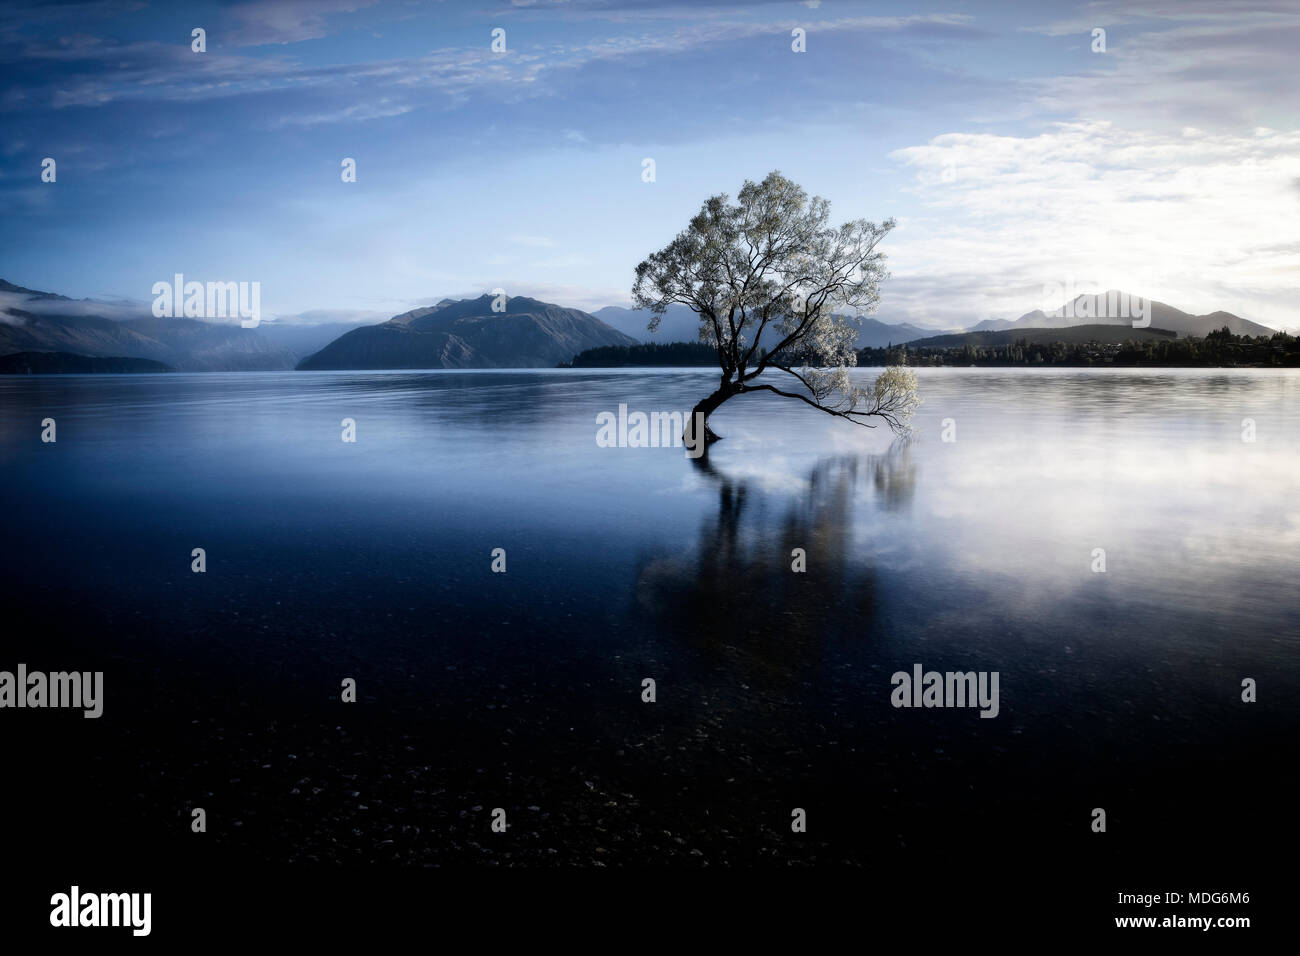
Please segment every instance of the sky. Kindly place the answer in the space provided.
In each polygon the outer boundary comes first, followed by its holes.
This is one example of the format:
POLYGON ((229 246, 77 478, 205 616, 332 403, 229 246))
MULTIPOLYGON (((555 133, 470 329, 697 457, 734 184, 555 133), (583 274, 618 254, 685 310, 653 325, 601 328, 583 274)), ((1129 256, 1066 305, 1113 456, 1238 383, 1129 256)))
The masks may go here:
POLYGON ((668 243, 707 198, 778 170, 830 202, 833 219, 898 220, 883 245, 892 275, 882 288, 879 319, 947 329, 1063 304, 1063 294, 1117 288, 1200 314, 1222 309, 1276 328, 1300 328, 1300 65, 1300 2, 1137 0, 1133 2, 751 2, 608 0, 461 3, 304 0, 194 4, 94 1, 0 6, 0 279, 75 297, 150 302, 155 281, 259 281, 263 314, 287 321, 382 319, 418 306, 498 289, 588 310, 629 303, 636 263, 668 243), (356 182, 341 181, 346 158, 356 160, 356 182), (44 159, 55 160, 55 182, 41 181, 44 159), (205 30, 205 52, 192 50, 194 28, 205 30), (492 50, 495 29, 504 30, 504 51, 492 50))

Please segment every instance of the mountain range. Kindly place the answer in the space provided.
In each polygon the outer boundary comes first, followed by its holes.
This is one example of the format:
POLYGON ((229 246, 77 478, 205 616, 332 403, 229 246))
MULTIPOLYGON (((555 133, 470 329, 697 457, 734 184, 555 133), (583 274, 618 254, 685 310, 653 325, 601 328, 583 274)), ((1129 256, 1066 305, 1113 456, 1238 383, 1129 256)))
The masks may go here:
MULTIPOLYGON (((75 357, 148 360, 179 371, 308 370, 406 368, 507 368, 554 367, 587 349, 650 342, 698 341, 699 318, 687 306, 669 307, 656 334, 648 331, 649 312, 611 305, 590 313, 522 296, 506 299, 504 312, 493 311, 494 296, 443 301, 403 313, 377 325, 338 321, 314 324, 264 322, 256 329, 186 318, 154 318, 144 306, 126 306, 38 291, 0 280, 0 357, 20 353, 65 353, 58 361, 68 368, 121 369, 133 367, 123 362, 78 365, 75 357)), ((1106 325, 1131 327, 1131 318, 1111 314, 1116 293, 1079 296, 1051 313, 1036 309, 1014 320, 986 319, 963 333, 942 333, 908 324, 893 324, 863 316, 856 347, 875 348, 912 342, 967 344, 955 336, 968 335, 972 344, 989 333, 1106 325)), ((1156 301, 1150 301, 1151 329, 1198 337, 1225 326, 1235 334, 1268 335, 1274 330, 1224 311, 1195 315, 1156 301)), ((27 356, 20 361, 25 369, 55 367, 27 356)))
MULTIPOLYGON (((685 305, 675 304, 668 307, 656 332, 649 332, 648 323, 652 315, 648 310, 639 310, 616 306, 608 306, 595 311, 594 315, 618 330, 642 343, 698 342, 699 315, 685 305)), ((907 323, 891 324, 869 317, 862 317, 859 333, 855 344, 856 348, 875 348, 904 343, 919 338, 936 334, 935 330, 921 328, 907 323)))
MULTIPOLYGON (((1009 329, 1059 329, 1082 325, 1120 325, 1131 326, 1134 297, 1117 290, 1109 290, 1103 293, 1078 295, 1068 303, 1051 312, 1036 310, 1026 313, 1015 320, 987 319, 964 331, 969 332, 999 331, 1009 329), (1130 303, 1129 315, 1123 315, 1124 303, 1130 303)), ((1182 336, 1202 336, 1226 326, 1234 334, 1256 336, 1273 334, 1274 330, 1224 311, 1200 315, 1190 314, 1160 301, 1148 300, 1150 328, 1164 329, 1182 336)))

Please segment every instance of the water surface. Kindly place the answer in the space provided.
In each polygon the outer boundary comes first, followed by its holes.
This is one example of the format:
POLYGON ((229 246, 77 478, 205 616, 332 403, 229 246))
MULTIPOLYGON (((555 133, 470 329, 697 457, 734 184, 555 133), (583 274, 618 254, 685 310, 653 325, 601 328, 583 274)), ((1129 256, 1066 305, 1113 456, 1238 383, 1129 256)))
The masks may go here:
POLYGON ((0 443, 8 527, 3 594, 13 627, 2 666, 104 668, 107 716, 96 723, 21 712, 27 752, 49 782, 23 805, 39 826, 66 808, 72 777, 102 793, 120 839, 161 854, 197 799, 222 809, 212 840, 235 860, 345 859, 414 862, 649 862, 869 861, 871 855, 957 834, 986 846, 1074 846, 1093 806, 1112 805, 1126 837, 1177 845, 1210 798, 1227 809, 1211 845, 1260 838, 1260 809, 1294 797, 1281 769, 1293 753, 1300 608, 1294 577, 1300 545, 1300 372, 1268 370, 1100 370, 918 369, 923 403, 909 442, 768 395, 735 398, 711 419, 724 440, 700 463, 677 448, 598 448, 596 418, 601 411, 685 411, 714 384, 712 372, 685 370, 56 376, 0 379, 0 443), (1000 672, 1000 714, 891 708, 889 676, 912 667, 1000 672), (511 848, 481 846, 485 807, 506 806, 518 828, 511 848), (823 824, 795 842, 787 827, 791 806, 812 807, 823 824), (358 680, 360 703, 338 703, 341 678, 358 680), (1259 681, 1260 702, 1241 703, 1242 678, 1259 681), (57 443, 39 441, 43 418, 57 420, 57 443), (206 549, 207 572, 191 573, 191 549, 206 549), (657 680, 657 703, 640 701, 645 677, 657 680), (507 573, 491 572, 493 549, 506 549, 507 573), (806 552, 808 572, 791 573, 793 550, 806 552), (343 418, 355 420, 356 443, 341 441, 343 418))

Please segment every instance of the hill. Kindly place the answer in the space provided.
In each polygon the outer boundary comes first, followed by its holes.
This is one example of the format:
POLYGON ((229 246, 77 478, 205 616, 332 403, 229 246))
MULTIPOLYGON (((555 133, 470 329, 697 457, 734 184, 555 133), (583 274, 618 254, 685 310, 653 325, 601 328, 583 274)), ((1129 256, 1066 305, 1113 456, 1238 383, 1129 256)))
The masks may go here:
POLYGON ((290 356, 290 362, 284 367, 291 368, 303 359, 317 352, 338 338, 358 328, 366 327, 370 323, 358 322, 294 323, 269 322, 263 321, 255 330, 270 343, 290 356))
POLYGON ((493 296, 486 294, 475 299, 443 302, 401 314, 382 324, 353 329, 297 365, 302 370, 453 368, 553 368, 589 348, 634 345, 636 341, 590 314, 521 296, 507 299, 505 312, 492 312, 493 296))
MULTIPOLYGON (((1080 295, 1051 312, 1036 310, 1026 313, 1015 320, 987 319, 972 327, 968 332, 1019 329, 1058 329, 1098 325, 1119 325, 1131 327, 1135 311, 1141 299, 1115 289, 1102 293, 1080 295)), ((1157 300, 1147 300, 1151 328, 1166 329, 1179 335, 1202 337, 1226 326, 1233 334, 1255 336, 1272 334, 1275 330, 1224 311, 1201 315, 1194 315, 1157 300)))
POLYGON ((992 347, 1012 345, 1022 340, 1031 345, 1059 343, 1082 344, 1091 343, 1112 344, 1156 338, 1173 338, 1175 333, 1163 328, 1136 329, 1126 325, 1091 324, 1064 328, 1018 328, 945 334, 916 340, 906 343, 911 348, 935 348, 992 347))
POLYGON ((671 342, 666 344, 654 343, 636 344, 629 346, 606 346, 586 350, 576 356, 569 362, 561 363, 561 367, 584 368, 653 367, 716 367, 718 360, 716 348, 700 343, 671 342))
POLYGON ((617 306, 605 306, 591 314, 637 342, 646 343, 699 342, 699 316, 685 305, 673 305, 668 308, 661 319, 659 329, 652 334, 647 327, 652 314, 647 310, 639 310, 617 306))
MULTIPOLYGON (((647 326, 652 314, 647 310, 638 310, 615 306, 602 307, 593 314, 613 327, 642 343, 698 343, 700 316, 685 305, 672 305, 666 311, 657 332, 650 333, 647 326)), ((892 324, 864 315, 860 320, 860 331, 856 340, 855 348, 878 347, 902 343, 933 334, 933 330, 923 329, 906 323, 892 324)), ((764 343, 769 340, 765 334, 764 343)))
POLYGON ((19 352, 0 356, 0 374, 94 374, 115 373, 120 374, 157 373, 173 371, 163 363, 145 359, 122 357, 91 357, 61 352, 19 352))

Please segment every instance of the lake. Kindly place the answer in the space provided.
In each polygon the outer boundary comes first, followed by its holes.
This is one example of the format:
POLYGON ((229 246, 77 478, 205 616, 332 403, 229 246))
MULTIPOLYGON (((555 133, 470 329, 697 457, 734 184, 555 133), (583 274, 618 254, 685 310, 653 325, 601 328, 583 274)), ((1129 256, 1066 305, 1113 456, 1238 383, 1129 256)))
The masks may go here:
POLYGON ((700 462, 676 448, 598 447, 600 412, 688 410, 717 380, 699 369, 7 377, 0 380, 0 433, 7 526, 3 599, 10 625, 0 668, 103 670, 104 716, 10 710, 11 758, 27 782, 7 796, 34 841, 87 859, 194 860, 191 807, 209 815, 202 865, 264 862, 866 864, 944 848, 980 865, 1006 852, 1133 868, 1157 858, 1223 867, 1269 841, 1294 804, 1300 536, 1300 370, 970 369, 918 369, 922 402, 908 442, 769 395, 737 397, 710 419, 723 440, 700 462), (924 670, 998 672, 999 710, 894 707, 891 674, 924 670), (1106 836, 1091 832, 1093 808, 1107 810, 1106 836), (807 833, 790 832, 793 808, 807 811, 807 833), (508 816, 508 834, 490 832, 492 809, 508 816), (42 419, 55 419, 57 442, 41 442, 42 419), (1242 702, 1244 678, 1257 681, 1257 702, 1242 702), (346 678, 356 680, 357 702, 339 699, 346 678), (204 548, 206 571, 192 572, 193 549, 204 548))

